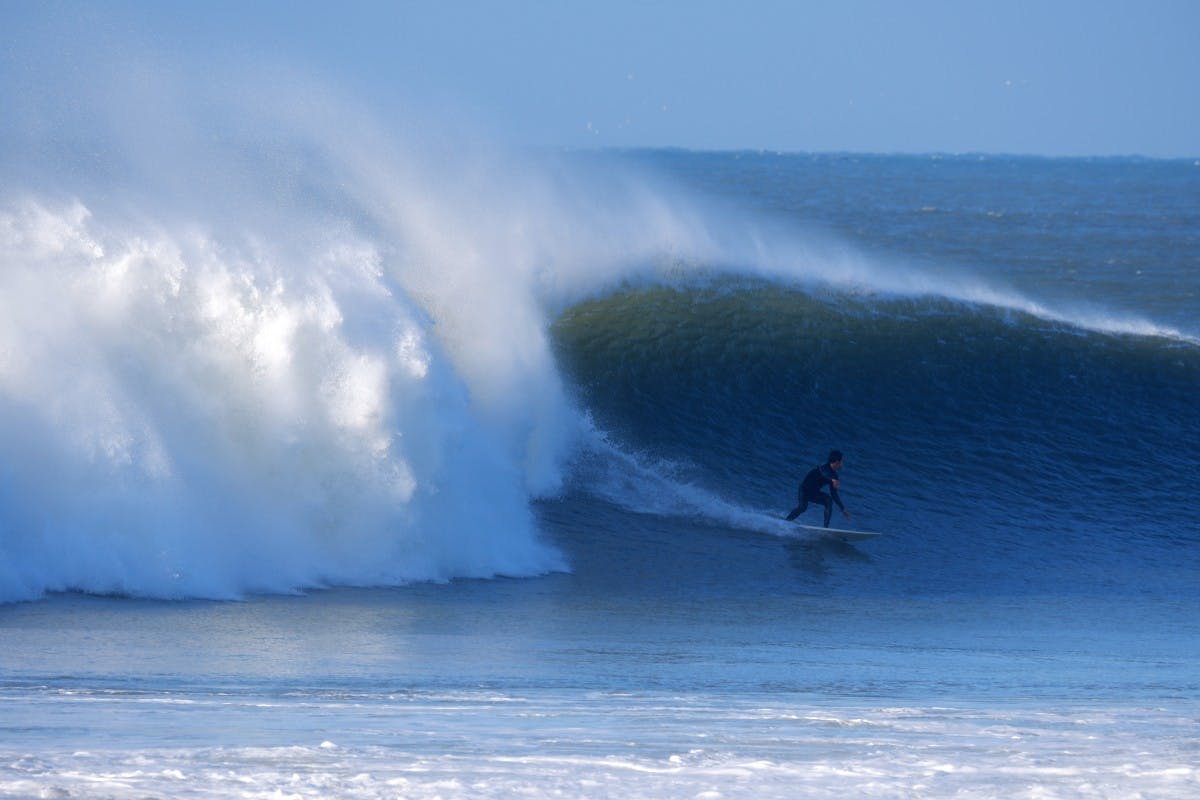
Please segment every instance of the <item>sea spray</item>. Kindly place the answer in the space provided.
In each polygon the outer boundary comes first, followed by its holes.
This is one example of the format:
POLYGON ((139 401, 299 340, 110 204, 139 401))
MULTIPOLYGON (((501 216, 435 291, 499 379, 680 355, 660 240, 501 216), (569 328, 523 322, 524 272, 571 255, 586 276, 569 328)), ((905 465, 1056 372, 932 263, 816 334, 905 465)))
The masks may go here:
POLYGON ((588 424, 564 387, 547 334, 551 319, 582 297, 604 294, 627 280, 664 280, 720 260, 703 215, 627 170, 524 155, 461 141, 404 140, 330 94, 264 90, 213 98, 200 83, 183 91, 164 78, 146 100, 161 113, 136 127, 118 112, 144 89, 125 85, 122 105, 91 98, 88 113, 100 120, 84 143, 67 134, 75 111, 48 109, 58 135, 10 149, 3 165, 15 178, 0 201, 0 407, 0 600, 20 599, 55 590, 175 597, 229 597, 334 584, 383 584, 566 569, 567 561, 540 537, 528 500, 556 493, 588 424))

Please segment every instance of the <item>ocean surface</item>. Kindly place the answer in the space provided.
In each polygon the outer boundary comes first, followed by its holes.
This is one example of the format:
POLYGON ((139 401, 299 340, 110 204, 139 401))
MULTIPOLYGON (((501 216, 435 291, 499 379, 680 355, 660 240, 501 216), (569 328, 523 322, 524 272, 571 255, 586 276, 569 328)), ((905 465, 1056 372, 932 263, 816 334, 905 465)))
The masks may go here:
POLYGON ((0 797, 145 798, 1195 798, 1200 783, 1200 162, 983 156, 879 156, 659 151, 541 153, 443 149, 317 126, 259 137, 218 136, 164 176, 129 142, 52 142, 40 157, 0 160, 8 179, 0 193, 0 797), (854 518, 833 523, 883 534, 851 545, 783 522, 801 477, 835 447, 846 453, 841 495, 854 518))

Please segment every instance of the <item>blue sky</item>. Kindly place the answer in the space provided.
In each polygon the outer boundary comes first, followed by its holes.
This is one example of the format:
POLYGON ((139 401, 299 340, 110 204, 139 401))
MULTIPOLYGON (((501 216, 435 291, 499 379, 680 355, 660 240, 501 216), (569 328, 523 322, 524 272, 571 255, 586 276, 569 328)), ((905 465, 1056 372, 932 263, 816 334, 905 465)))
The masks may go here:
POLYGON ((1162 157, 1200 156, 1200 2, 1161 0, 1126 2, 1006 2, 937 0, 810 2, 573 2, 293 2, 267 1, 40 3, 0 0, 0 89, 35 94, 42 80, 58 88, 111 62, 151 58, 197 76, 286 69, 333 85, 386 116, 427 116, 441 124, 481 130, 515 144, 564 147, 663 147, 881 152, 998 152, 1061 155, 1135 154, 1162 157))

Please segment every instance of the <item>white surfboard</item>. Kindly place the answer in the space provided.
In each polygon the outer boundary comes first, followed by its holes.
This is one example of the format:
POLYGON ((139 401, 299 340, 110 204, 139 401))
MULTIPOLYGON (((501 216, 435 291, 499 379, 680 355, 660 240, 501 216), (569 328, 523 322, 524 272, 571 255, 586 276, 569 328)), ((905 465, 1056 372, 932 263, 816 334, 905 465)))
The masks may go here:
POLYGON ((839 539, 843 541, 860 541, 875 538, 882 534, 875 532, 845 530, 833 528, 827 528, 800 524, 796 524, 795 527, 815 532, 825 537, 839 539))

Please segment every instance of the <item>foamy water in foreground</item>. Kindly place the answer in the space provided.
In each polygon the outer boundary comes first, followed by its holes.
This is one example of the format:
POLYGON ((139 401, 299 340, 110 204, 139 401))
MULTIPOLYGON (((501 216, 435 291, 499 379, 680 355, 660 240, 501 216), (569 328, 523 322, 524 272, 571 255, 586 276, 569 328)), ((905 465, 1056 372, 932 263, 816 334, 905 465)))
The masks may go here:
MULTIPOLYGON (((172 603, 66 596, 1 609, 0 797, 177 798, 723 797, 727 798, 870 797, 1190 798, 1200 787, 1195 623, 1162 633, 1182 610, 1081 598, 1071 602, 780 597, 766 575, 763 593, 724 594, 713 584, 600 593, 586 574, 513 581, 477 581, 394 590, 342 590, 234 603, 172 603), (1063 617, 1109 621, 1063 629, 1063 617)), ((797 545, 759 535, 732 543, 756 560, 796 551, 797 545)), ((728 548, 717 556, 736 572, 739 558, 728 548)), ((819 552, 836 561, 854 551, 836 547, 819 552)))
POLYGON ((38 698, 43 714, 91 704, 88 714, 136 715, 148 734, 145 748, 116 749, 103 737, 62 752, 24 755, 9 746, 0 755, 0 794, 6 796, 143 798, 149 796, 228 798, 267 797, 422 798, 451 797, 842 798, 847 797, 1192 798, 1198 787, 1194 712, 1118 707, 1074 707, 1043 710, 957 707, 918 708, 791 702, 776 695, 754 697, 540 693, 514 696, 466 692, 447 695, 323 695, 204 697, 70 695, 38 698), (165 747, 151 734, 158 726, 209 728, 220 743, 165 747), (271 731, 286 728, 295 745, 245 745, 242 737, 272 739, 271 731))

